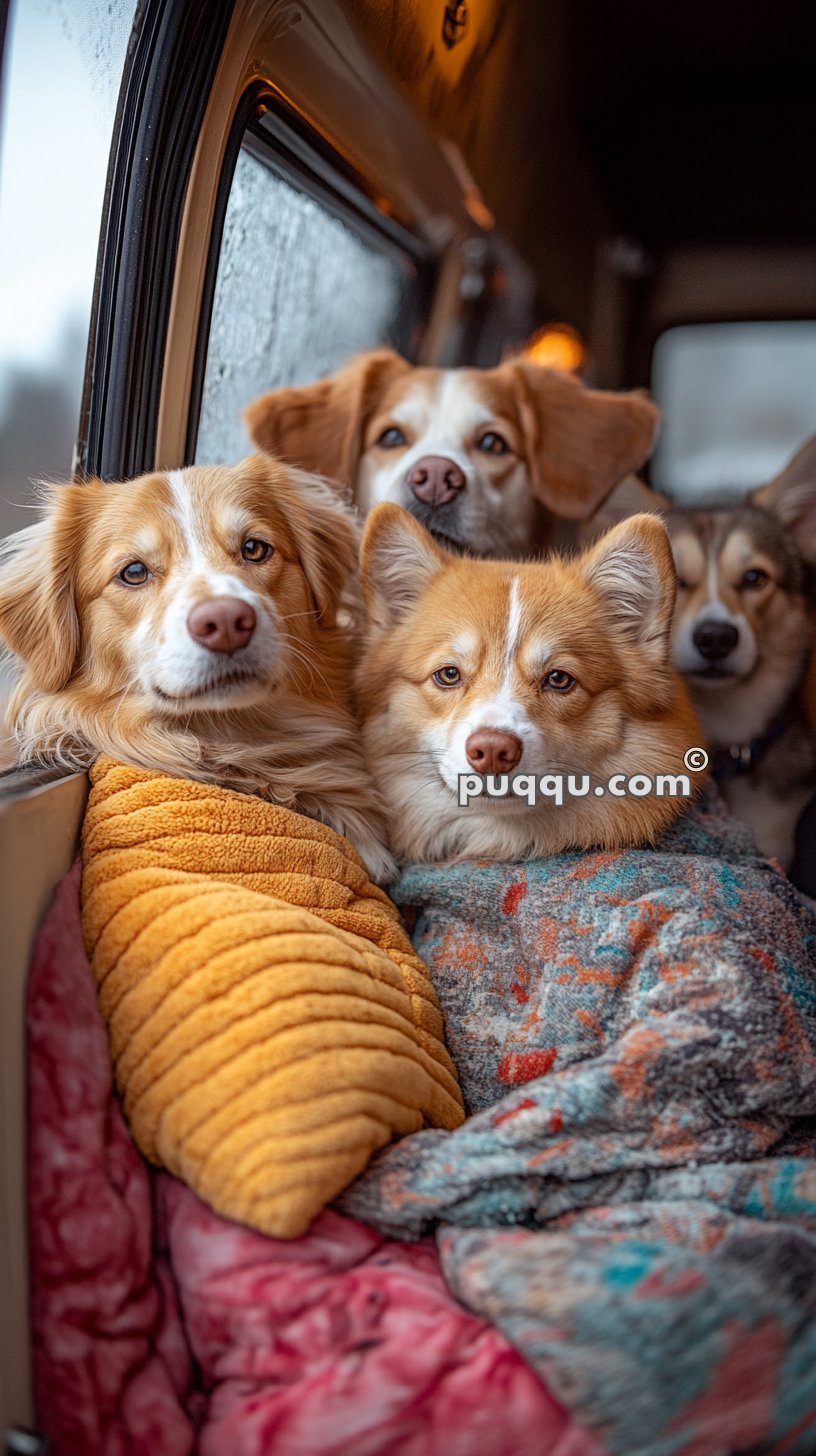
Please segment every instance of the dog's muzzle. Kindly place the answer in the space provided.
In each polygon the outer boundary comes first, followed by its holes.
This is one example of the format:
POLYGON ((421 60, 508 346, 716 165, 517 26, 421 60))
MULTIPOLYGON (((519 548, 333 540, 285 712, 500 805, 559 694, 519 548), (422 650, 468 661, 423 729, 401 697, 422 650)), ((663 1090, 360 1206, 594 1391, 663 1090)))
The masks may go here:
POLYGON ((407 473, 406 483, 417 501, 433 510, 453 502, 466 487, 466 479, 464 473, 456 463, 448 457, 434 456, 426 456, 417 461, 407 473))
POLYGON ((734 651, 739 641, 739 631, 733 624, 714 620, 703 620, 696 627, 692 635, 693 645, 707 663, 721 663, 734 651))
POLYGON ((213 652, 233 653, 247 646, 251 639, 257 624, 256 613, 251 604, 236 597, 220 596, 199 602, 190 611, 187 618, 187 629, 194 642, 213 652))
POLYGON ((468 533, 462 518, 467 482, 464 472, 452 459, 440 456, 426 456, 417 461, 407 472, 403 481, 403 506, 444 546, 459 552, 468 546, 468 533))

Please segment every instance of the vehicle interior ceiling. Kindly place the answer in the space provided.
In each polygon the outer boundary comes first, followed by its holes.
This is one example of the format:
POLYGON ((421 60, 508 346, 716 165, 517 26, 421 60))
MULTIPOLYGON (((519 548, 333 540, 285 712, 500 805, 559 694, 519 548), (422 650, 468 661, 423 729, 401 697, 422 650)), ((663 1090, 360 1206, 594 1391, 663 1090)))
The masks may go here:
POLYGON ((385 7, 374 0, 347 0, 346 10, 370 46, 435 130, 457 146, 498 228, 535 275, 538 318, 567 320, 589 343, 588 378, 605 388, 649 385, 652 343, 666 326, 717 320, 806 319, 816 314, 816 197, 801 163, 816 129, 816 99, 811 70, 815 25, 812 9, 793 0, 753 7, 680 0, 670 6, 627 0, 608 7, 589 0, 469 0, 466 5, 411 3, 385 7))

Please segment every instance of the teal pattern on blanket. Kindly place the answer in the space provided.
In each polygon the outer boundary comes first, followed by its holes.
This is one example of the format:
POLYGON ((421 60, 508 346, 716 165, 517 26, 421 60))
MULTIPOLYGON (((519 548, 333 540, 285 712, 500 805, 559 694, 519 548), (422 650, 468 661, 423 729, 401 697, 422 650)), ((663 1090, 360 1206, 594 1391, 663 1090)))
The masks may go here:
POLYGON ((735 1451, 810 1456, 816 1451, 816 914, 777 870, 756 857, 744 828, 723 815, 713 790, 651 850, 565 855, 526 864, 410 865, 392 891, 433 974, 471 1117, 454 1133, 422 1131, 387 1149, 341 1199, 340 1208, 398 1237, 435 1233, 449 1284, 464 1303, 499 1326, 575 1415, 593 1430, 614 1456, 722 1456, 735 1451))

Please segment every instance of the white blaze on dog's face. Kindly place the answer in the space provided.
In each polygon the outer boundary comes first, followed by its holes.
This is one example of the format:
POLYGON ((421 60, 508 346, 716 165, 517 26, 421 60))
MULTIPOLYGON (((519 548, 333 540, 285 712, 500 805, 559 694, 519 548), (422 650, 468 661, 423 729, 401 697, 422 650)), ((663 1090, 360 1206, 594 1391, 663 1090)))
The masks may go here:
POLYGON ((665 531, 657 521, 643 516, 618 528, 577 561, 550 560, 536 565, 459 560, 443 552, 405 512, 386 504, 372 514, 363 540, 362 581, 369 614, 368 639, 359 681, 366 741, 378 785, 390 804, 398 853, 437 858, 440 845, 469 853, 549 851, 573 842, 614 842, 607 804, 592 796, 573 806, 532 808, 520 797, 480 798, 466 808, 456 808, 460 775, 589 774, 594 784, 615 772, 679 771, 684 750, 693 742, 694 720, 669 661, 669 636, 674 590, 673 564, 665 531), (506 822, 496 838, 496 821, 506 822))
POLYGON ((389 501, 404 506, 441 541, 458 548, 471 546, 481 554, 501 555, 521 549, 532 540, 536 501, 532 492, 526 437, 515 412, 494 381, 472 370, 442 372, 417 370, 413 379, 387 391, 365 432, 356 485, 356 500, 366 513, 376 504, 389 501))
POLYGON ((804 562, 794 537, 772 511, 750 504, 732 511, 671 512, 667 520, 678 577, 678 591, 673 632, 673 655, 676 668, 688 678, 712 741, 732 741, 761 732, 791 690, 801 671, 810 638, 804 562))
POLYGON ((163 713, 187 714, 198 709, 231 710, 258 702, 287 678, 299 621, 317 606, 285 510, 291 488, 289 472, 278 469, 278 478, 261 462, 225 472, 193 467, 151 477, 135 486, 117 487, 118 499, 105 502, 87 535, 77 575, 78 594, 90 637, 118 644, 122 670, 163 713))
POLYGON ((113 614, 122 622, 124 654, 139 686, 165 711, 187 713, 198 704, 214 710, 250 704, 275 686, 285 669, 285 593, 286 557, 281 554, 279 529, 273 522, 267 499, 257 500, 245 488, 221 498, 209 491, 207 477, 192 470, 171 471, 153 487, 151 509, 135 535, 127 527, 109 542, 107 568, 114 567, 95 607, 96 615, 113 614))
POLYGON ((673 636, 675 666, 688 678, 708 739, 716 745, 742 743, 765 733, 772 718, 783 709, 801 678, 812 635, 807 568, 816 565, 816 437, 806 442, 776 479, 753 493, 744 506, 728 510, 670 511, 666 518, 677 569, 678 589, 673 636))
POLYGON ((320 819, 351 839, 372 875, 387 882, 395 868, 384 844, 384 822, 363 761, 357 726, 351 711, 351 634, 341 619, 345 590, 356 568, 358 535, 355 518, 326 484, 259 454, 232 467, 193 467, 112 484, 95 481, 49 488, 42 521, 2 543, 0 551, 0 640, 19 658, 22 672, 8 707, 19 762, 45 759, 68 768, 87 767, 102 753, 136 766, 255 793, 320 819))
POLYGON ((619 480, 649 457, 659 420, 656 406, 639 394, 616 394, 587 390, 573 377, 516 360, 489 370, 413 368, 390 350, 364 355, 318 384, 273 392, 255 401, 245 412, 252 439, 264 449, 351 486, 357 503, 367 512, 377 503, 392 502, 404 506, 443 543, 493 557, 525 555, 534 545, 536 512, 543 506, 552 518, 582 519, 590 515, 619 480))
POLYGON ((761 517, 752 521, 750 511, 676 514, 669 517, 669 527, 677 573, 678 596, 673 633, 674 663, 680 672, 714 688, 749 676, 756 667, 761 620, 784 570, 782 561, 762 543, 761 517))
POLYGON ((54 693, 65 689, 95 705, 136 703, 162 717, 232 711, 259 703, 300 672, 301 646, 318 618, 333 622, 333 606, 354 559, 354 529, 337 501, 325 487, 260 455, 233 467, 197 467, 145 476, 130 483, 69 485, 54 487, 44 521, 4 543, 9 565, 0 590, 0 625, 5 641, 27 666, 31 690, 54 693), (26 594, 25 578, 37 561, 41 570, 26 594))

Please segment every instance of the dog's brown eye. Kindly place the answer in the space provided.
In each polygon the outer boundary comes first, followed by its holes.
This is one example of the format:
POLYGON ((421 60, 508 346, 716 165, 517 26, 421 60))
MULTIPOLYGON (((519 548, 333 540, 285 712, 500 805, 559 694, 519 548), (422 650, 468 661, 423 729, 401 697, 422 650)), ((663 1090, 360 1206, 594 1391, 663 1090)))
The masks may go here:
POLYGON ((503 455, 509 452, 509 446, 502 436, 496 432, 489 431, 480 437, 477 443, 478 447, 483 453, 487 453, 498 456, 503 455))
POLYGON ((436 685, 442 688, 450 688, 461 684, 462 678, 460 671, 455 665, 448 665, 433 673, 432 679, 436 685))
POLYGON ((243 559, 254 564, 262 563, 271 557, 274 548, 268 543, 256 538, 249 538, 243 542, 241 552, 243 559))
POLYGON ((681 591, 690 589, 690 585, 687 580, 678 575, 676 581, 677 590, 681 591))
POLYGON ((133 561, 124 567, 118 574, 118 579, 128 586, 140 586, 146 583, 151 577, 151 573, 145 564, 139 561, 133 561))
POLYGON ((741 587, 750 590, 757 590, 763 587, 770 579, 769 574, 760 568, 752 568, 745 572, 741 581, 741 587))
POLYGON ((567 692, 575 685, 576 679, 570 674, 564 670, 554 669, 547 675, 542 684, 543 688, 553 690, 559 692, 567 692))
POLYGON ((407 439, 402 430, 397 427, 389 427, 380 434, 375 443, 378 447, 388 449, 398 448, 407 444, 407 439))

